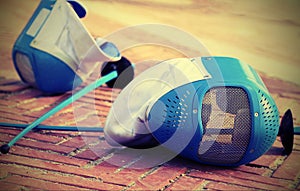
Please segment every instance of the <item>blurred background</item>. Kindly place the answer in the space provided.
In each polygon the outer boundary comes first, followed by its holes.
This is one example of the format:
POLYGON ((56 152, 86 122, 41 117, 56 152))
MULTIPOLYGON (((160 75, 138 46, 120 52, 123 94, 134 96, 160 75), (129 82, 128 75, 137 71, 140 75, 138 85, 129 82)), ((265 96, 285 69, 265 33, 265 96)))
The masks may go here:
MULTIPOLYGON (((153 23, 173 26, 193 36, 203 44, 213 56, 228 56, 237 58, 251 65, 261 73, 300 85, 299 69, 300 65, 300 0, 250 0, 187 0, 183 1, 177 0, 170 1, 166 0, 121 0, 117 1, 107 0, 81 0, 89 12, 82 21, 90 33, 95 37, 104 37, 130 26, 153 23)), ((11 57, 11 52, 13 44, 31 16, 40 0, 11 0, 0 2, 0 75, 9 78, 19 78, 13 67, 11 57)), ((122 54, 135 63, 146 63, 143 67, 145 69, 156 61, 185 56, 175 49, 152 44, 132 47, 122 50, 122 54), (147 64, 145 60, 154 60, 147 64)), ((138 41, 144 38, 153 38, 145 33, 128 34, 120 41, 138 41)), ((162 42, 165 37, 161 37, 162 42)))

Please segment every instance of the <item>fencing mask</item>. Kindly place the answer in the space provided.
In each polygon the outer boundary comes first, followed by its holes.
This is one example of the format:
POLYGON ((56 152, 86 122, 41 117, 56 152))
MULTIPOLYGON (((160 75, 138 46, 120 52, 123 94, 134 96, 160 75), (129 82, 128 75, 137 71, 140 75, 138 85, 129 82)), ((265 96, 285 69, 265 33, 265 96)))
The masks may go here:
POLYGON ((25 82, 47 93, 62 93, 71 90, 81 84, 94 71, 99 71, 101 63, 109 61, 118 61, 121 57, 119 51, 112 43, 108 42, 103 39, 96 42, 80 21, 80 17, 84 17, 86 13, 85 9, 77 2, 73 0, 68 1, 64 0, 41 0, 33 15, 19 36, 14 45, 12 53, 13 61, 16 69, 21 79, 25 82))
POLYGON ((123 89, 110 110, 104 130, 106 139, 109 144, 116 146, 120 145, 136 148, 154 147, 161 145, 183 156, 198 162, 215 165, 236 166, 248 163, 259 157, 267 151, 275 141, 279 128, 278 111, 274 101, 257 73, 252 67, 233 58, 223 57, 199 57, 190 59, 186 58, 169 60, 162 62, 140 74, 127 86, 123 89))

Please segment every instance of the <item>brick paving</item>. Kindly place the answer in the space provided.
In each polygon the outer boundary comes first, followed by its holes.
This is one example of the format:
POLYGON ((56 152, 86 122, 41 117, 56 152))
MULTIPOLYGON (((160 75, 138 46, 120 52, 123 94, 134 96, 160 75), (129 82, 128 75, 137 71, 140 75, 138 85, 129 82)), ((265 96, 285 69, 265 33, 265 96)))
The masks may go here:
MULTIPOLYGON (((233 168, 227 168, 203 165, 178 157, 158 165, 141 168, 134 168, 142 165, 146 162, 141 156, 133 152, 128 152, 124 149, 112 148, 106 143, 102 132, 77 132, 33 130, 13 146, 9 154, 0 154, 0 190, 129 190, 249 190, 300 190, 300 136, 295 134, 294 147, 292 154, 288 157, 283 155, 279 137, 270 150, 258 159, 248 164, 233 168)), ((0 122, 30 123, 64 99, 71 95, 71 93, 54 96, 48 96, 22 83, 17 79, 6 79, 3 75, 0 79, 0 122)), ((102 87, 80 99, 76 103, 65 108, 47 120, 42 124, 51 125, 71 125, 82 124, 88 126, 103 126, 110 107, 119 92, 102 87)), ((295 126, 300 126, 300 87, 262 74, 261 75, 278 106, 281 118, 286 109, 290 108, 293 113, 295 126)), ((0 144, 6 143, 19 133, 19 129, 0 127, 0 144)))

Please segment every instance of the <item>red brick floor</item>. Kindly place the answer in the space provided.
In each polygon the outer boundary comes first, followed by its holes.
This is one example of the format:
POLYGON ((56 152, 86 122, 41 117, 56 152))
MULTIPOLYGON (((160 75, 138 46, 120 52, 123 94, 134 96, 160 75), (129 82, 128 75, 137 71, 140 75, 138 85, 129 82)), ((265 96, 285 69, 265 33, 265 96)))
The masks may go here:
MULTIPOLYGON (((226 168, 203 165, 178 157, 163 163, 152 166, 141 167, 146 161, 134 152, 126 152, 126 149, 111 148, 104 140, 103 133, 46 131, 42 131, 33 131, 29 133, 12 147, 10 153, 0 155, 0 190, 34 190, 38 189, 47 190, 200 190, 204 189, 215 190, 300 190, 300 136, 296 134, 294 142, 294 150, 289 157, 282 155, 282 147, 279 137, 269 151, 258 159, 249 164, 240 166, 236 168, 226 168)), ((47 96, 38 91, 23 84, 16 79, 8 79, 0 76, 0 122, 30 123, 64 99, 71 95, 71 93, 55 96, 47 96)), ((80 99, 76 103, 65 108, 47 120, 42 124, 53 125, 71 125, 82 124, 97 127, 103 126, 110 107, 119 92, 113 92, 107 88, 100 88, 80 99)), ((281 115, 289 108, 293 111, 295 125, 300 126, 300 87, 261 74, 265 82, 277 104, 281 115)), ((0 144, 6 143, 21 131, 20 130, 6 127, 0 127, 0 144)))

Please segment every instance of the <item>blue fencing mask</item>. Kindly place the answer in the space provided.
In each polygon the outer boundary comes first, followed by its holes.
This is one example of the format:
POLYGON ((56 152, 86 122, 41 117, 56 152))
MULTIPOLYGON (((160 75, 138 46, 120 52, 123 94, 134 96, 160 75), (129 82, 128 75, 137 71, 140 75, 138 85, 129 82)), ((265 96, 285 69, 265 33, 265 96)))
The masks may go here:
POLYGON ((276 105, 258 74, 252 67, 233 58, 223 57, 199 57, 197 58, 183 58, 164 61, 138 75, 120 94, 113 104, 104 129, 105 137, 109 144, 116 146, 126 146, 134 148, 147 148, 162 145, 178 154, 198 162, 215 165, 234 166, 249 163, 262 155, 271 147, 275 140, 279 129, 279 117, 276 105))
POLYGON ((15 67, 21 79, 25 82, 44 92, 52 94, 65 92, 73 89, 79 85, 89 77, 93 71, 99 71, 100 67, 103 62, 120 60, 121 56, 117 48, 111 43, 101 39, 96 42, 81 22, 79 17, 84 17, 86 13, 84 8, 78 2, 74 1, 59 0, 55 1, 47 0, 41 0, 41 1, 31 18, 19 36, 14 45, 12 55, 15 67))

